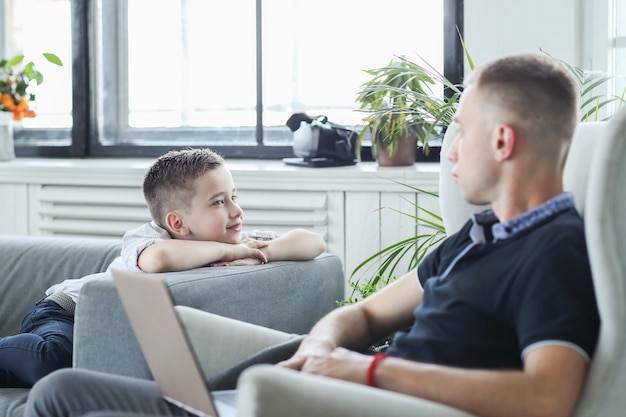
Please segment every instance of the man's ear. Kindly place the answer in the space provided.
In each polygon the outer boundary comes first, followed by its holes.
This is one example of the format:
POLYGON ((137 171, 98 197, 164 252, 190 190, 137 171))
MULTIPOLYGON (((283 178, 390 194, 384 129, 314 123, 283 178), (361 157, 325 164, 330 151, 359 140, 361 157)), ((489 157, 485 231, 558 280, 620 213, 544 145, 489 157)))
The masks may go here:
POLYGON ((165 221, 166 225, 171 232, 178 235, 187 236, 190 232, 183 219, 178 212, 168 212, 165 217, 165 221))
POLYGON ((517 134, 515 130, 511 125, 507 124, 500 124, 497 128, 497 136, 495 142, 495 156, 496 160, 500 162, 511 158, 517 143, 517 134))

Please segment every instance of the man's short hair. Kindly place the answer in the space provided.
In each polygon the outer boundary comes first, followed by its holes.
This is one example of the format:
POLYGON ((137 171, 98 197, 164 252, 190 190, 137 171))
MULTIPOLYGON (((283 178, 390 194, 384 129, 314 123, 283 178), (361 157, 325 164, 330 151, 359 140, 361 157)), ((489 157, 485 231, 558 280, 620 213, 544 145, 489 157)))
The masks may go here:
POLYGON ((483 119, 486 123, 505 122, 513 126, 531 145, 539 155, 567 148, 578 124, 579 114, 579 89, 573 78, 561 63, 552 58, 537 54, 524 54, 506 57, 492 62, 479 69, 468 78, 468 84, 476 87, 484 105, 485 114, 483 119))
POLYGON ((156 223, 165 228, 165 217, 167 213, 179 209, 185 210, 190 207, 191 201, 195 193, 195 181, 204 174, 224 164, 224 159, 212 150, 205 148, 201 149, 188 149, 176 151, 170 151, 156 159, 144 177, 143 188, 144 197, 150 211, 152 218, 156 223))

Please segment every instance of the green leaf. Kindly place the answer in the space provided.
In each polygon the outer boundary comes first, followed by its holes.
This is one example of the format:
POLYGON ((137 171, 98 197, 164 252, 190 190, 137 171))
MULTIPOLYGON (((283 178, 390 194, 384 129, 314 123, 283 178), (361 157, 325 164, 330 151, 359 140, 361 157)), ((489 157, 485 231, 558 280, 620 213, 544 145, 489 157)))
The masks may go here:
POLYGON ((20 54, 13 57, 6 61, 6 62, 4 66, 5 69, 8 69, 12 67, 21 64, 25 56, 20 54))
POLYGON ((471 70, 475 70, 475 66, 471 57, 469 53, 469 51, 465 43, 458 27, 456 28, 459 36, 460 41, 469 66, 471 70))
POLYGON ((56 55, 52 53, 45 53, 41 54, 47 59, 47 61, 51 63, 59 66, 63 66, 63 64, 60 58, 56 55))

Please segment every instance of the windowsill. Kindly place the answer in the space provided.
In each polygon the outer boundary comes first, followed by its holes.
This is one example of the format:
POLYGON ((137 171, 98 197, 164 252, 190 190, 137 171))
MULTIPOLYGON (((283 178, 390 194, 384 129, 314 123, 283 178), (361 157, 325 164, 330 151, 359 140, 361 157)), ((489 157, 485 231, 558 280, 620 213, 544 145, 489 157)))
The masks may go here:
MULTIPOLYGON (((395 182, 414 184, 431 191, 437 191, 440 165, 436 163, 417 163, 412 166, 402 167, 380 167, 374 162, 361 162, 353 166, 312 168, 288 165, 281 161, 275 160, 230 159, 227 164, 239 188, 247 184, 252 184, 256 187, 270 189, 292 189, 305 190, 310 189, 336 191, 370 191, 374 190, 395 191, 406 191, 406 187, 395 182)), ((11 161, 0 162, 0 183, 29 184, 59 184, 115 186, 137 186, 142 183, 145 172, 154 159, 148 158, 66 159, 42 158, 17 158, 11 161)))

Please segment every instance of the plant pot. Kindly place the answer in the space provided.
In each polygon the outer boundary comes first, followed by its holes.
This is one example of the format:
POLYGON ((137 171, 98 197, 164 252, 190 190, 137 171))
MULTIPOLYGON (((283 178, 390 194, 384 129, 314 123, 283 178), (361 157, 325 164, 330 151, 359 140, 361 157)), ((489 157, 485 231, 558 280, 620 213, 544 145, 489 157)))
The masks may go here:
POLYGON ((378 165, 382 167, 399 166, 409 166, 414 164, 416 160, 417 136, 413 136, 405 139, 403 138, 398 141, 397 151, 391 158, 387 153, 385 146, 382 143, 380 139, 378 141, 376 158, 378 165))
POLYGON ((0 111, 0 161, 6 161, 10 160, 15 159, 15 155, 13 137, 13 114, 10 112, 0 111))

